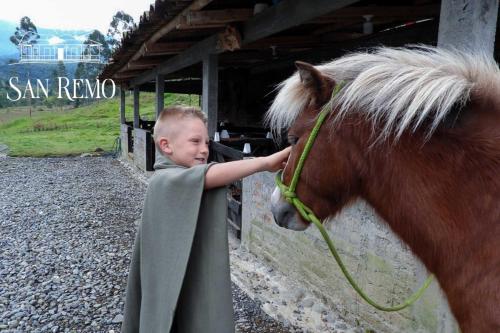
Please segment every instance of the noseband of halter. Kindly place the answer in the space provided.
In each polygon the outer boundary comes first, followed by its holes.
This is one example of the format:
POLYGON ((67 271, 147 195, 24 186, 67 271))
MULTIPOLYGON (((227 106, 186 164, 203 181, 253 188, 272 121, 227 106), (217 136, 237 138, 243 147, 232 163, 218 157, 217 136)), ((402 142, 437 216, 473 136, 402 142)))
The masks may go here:
MULTIPOLYGON (((306 159, 310 152, 321 127, 331 110, 328 102, 319 115, 306 143, 303 151, 298 162, 289 187, 282 182, 282 177, 283 169, 276 174, 275 181, 282 195, 286 199, 288 203, 292 204, 303 218, 307 221, 316 225, 326 242, 334 258, 348 281, 358 294, 369 304, 381 311, 392 312, 401 310, 409 306, 419 299, 432 281, 433 275, 431 274, 417 291, 401 304, 391 307, 381 305, 372 300, 358 285, 348 271, 340 257, 332 241, 321 222, 310 208, 303 203, 297 196, 295 191, 306 159)), ((332 92, 332 98, 338 94, 344 84, 345 83, 341 82, 335 86, 332 92)))

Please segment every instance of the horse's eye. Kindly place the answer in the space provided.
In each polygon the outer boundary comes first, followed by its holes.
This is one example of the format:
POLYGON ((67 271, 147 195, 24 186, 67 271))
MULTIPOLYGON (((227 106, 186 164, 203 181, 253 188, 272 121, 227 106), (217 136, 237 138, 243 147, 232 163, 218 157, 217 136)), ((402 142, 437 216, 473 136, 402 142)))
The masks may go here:
POLYGON ((288 143, 291 145, 295 145, 297 142, 299 138, 295 136, 288 136, 288 143))

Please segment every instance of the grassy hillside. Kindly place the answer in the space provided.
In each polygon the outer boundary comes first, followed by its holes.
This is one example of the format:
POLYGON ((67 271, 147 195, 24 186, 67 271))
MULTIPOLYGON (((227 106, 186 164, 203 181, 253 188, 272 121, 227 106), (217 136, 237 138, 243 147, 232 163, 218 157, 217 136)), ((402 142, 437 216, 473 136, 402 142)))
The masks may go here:
MULTIPOLYGON (((75 109, 59 110, 50 110, 36 109, 30 119, 27 108, 17 108, 0 109, 0 143, 9 146, 9 156, 33 156, 37 157, 74 155, 86 152, 93 152, 98 148, 108 151, 112 150, 115 140, 119 135, 120 128, 119 117, 119 99, 103 101, 75 109)), ((154 120, 154 93, 140 93, 140 109, 141 119, 154 120)), ((199 101, 197 96, 165 94, 165 105, 180 104, 198 105, 199 101)), ((133 103, 131 95, 127 95, 126 102, 126 120, 133 120, 133 103)))

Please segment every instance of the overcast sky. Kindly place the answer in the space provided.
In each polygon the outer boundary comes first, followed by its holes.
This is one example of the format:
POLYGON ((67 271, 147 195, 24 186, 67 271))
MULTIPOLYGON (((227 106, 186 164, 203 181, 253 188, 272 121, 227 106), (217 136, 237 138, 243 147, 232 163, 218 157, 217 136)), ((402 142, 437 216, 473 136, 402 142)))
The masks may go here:
POLYGON ((0 12, 0 20, 7 20, 17 24, 22 16, 29 16, 37 27, 71 30, 77 30, 98 29, 105 35, 113 16, 118 10, 122 10, 131 15, 138 24, 139 17, 145 10, 149 10, 150 4, 154 3, 154 0, 82 0, 78 1, 74 0, 4 0, 2 3, 2 8, 0 12))

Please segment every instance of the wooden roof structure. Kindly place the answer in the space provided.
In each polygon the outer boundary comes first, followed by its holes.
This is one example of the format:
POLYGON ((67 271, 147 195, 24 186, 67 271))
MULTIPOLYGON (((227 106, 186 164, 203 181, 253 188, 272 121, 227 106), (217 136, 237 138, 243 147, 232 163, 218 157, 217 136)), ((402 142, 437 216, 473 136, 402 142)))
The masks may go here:
POLYGON ((200 78, 202 73, 201 60, 208 54, 218 54, 218 69, 235 68, 244 68, 254 73, 265 72, 275 68, 290 66, 295 59, 321 61, 357 47, 384 44, 403 45, 402 38, 407 42, 418 41, 432 44, 436 42, 440 7, 440 0, 371 1, 341 0, 300 0, 264 1, 265 5, 257 5, 255 0, 156 0, 142 16, 134 29, 124 35, 119 48, 113 53, 112 58, 101 74, 100 79, 110 78, 125 89, 140 86, 142 90, 152 90, 156 75, 164 75, 166 80, 178 80, 181 87, 183 81, 188 91, 189 79, 200 78), (373 33, 362 32, 369 20, 373 26, 373 33), (412 33, 419 37, 411 39, 412 33))

